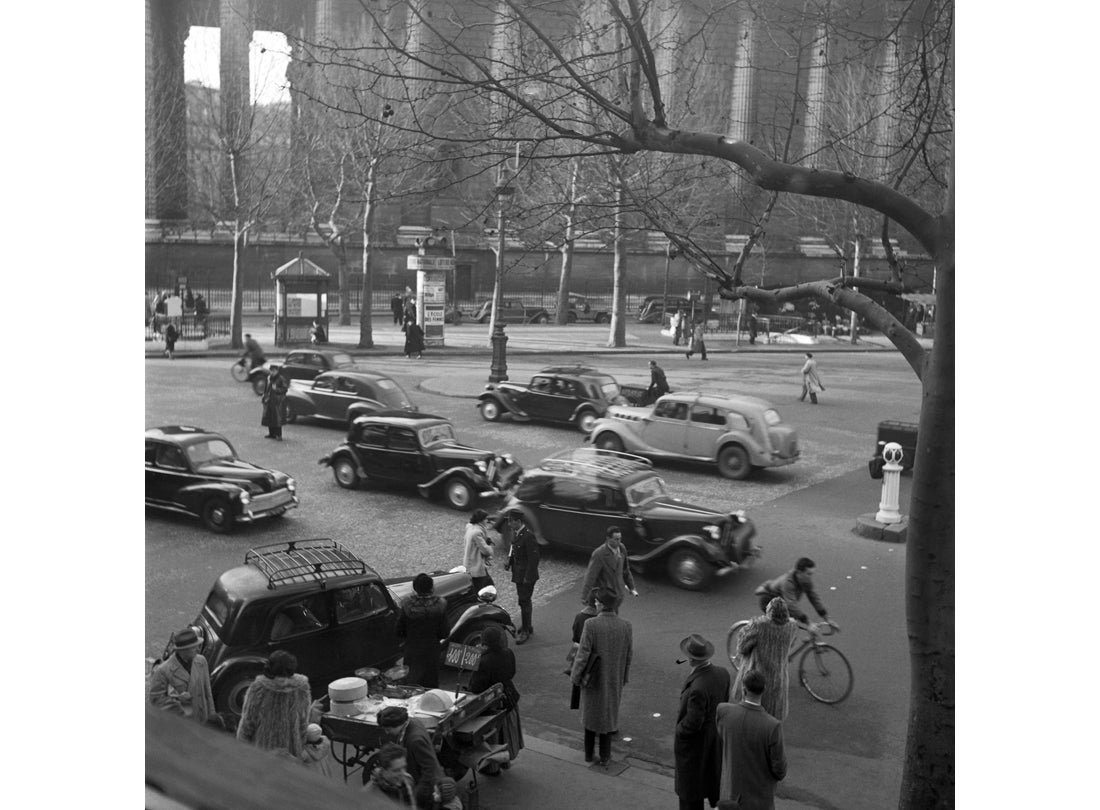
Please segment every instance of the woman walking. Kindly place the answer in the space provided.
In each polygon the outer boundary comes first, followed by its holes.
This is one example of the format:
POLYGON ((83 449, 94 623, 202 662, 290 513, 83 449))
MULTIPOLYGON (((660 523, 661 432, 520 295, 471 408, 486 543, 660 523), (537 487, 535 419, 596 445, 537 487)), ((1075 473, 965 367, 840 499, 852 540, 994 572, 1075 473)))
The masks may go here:
POLYGON ((803 380, 802 391, 799 401, 804 401, 808 393, 812 404, 818 404, 817 395, 818 391, 826 391, 817 373, 817 365, 811 352, 806 352, 805 355, 807 359, 803 366, 801 371, 803 380))
POLYGON ((627 684, 632 653, 632 625, 615 613, 616 599, 605 589, 601 588, 595 593, 599 614, 583 623, 580 643, 571 673, 572 682, 581 686, 581 718, 584 729, 585 762, 593 761, 597 735, 599 739, 599 764, 605 768, 610 764, 611 738, 618 730, 620 705, 623 685, 627 684))
POLYGON ((742 659, 732 688, 730 702, 737 703, 743 698, 743 681, 746 673, 754 668, 764 675, 766 685, 761 700, 762 707, 777 720, 784 721, 788 711, 788 657, 791 645, 798 628, 798 623, 791 619, 786 603, 782 597, 775 597, 768 603, 765 615, 755 617, 743 632, 739 644, 738 651, 742 659))
POLYGON ((405 338, 404 353, 406 357, 412 357, 414 354, 416 359, 420 359, 424 350, 423 331, 413 317, 407 317, 404 323, 405 338))
POLYGON ((705 323, 702 321, 697 321, 691 329, 691 334, 689 348, 686 354, 686 358, 690 359, 694 352, 699 352, 701 355, 701 361, 707 361, 707 355, 705 341, 705 323))
POLYGON ((262 749, 278 752, 284 751, 297 759, 302 755, 308 725, 311 699, 309 682, 306 675, 296 674, 297 658, 285 650, 277 650, 271 654, 262 674, 256 677, 248 688, 244 700, 241 718, 237 730, 237 738, 253 744, 262 749))

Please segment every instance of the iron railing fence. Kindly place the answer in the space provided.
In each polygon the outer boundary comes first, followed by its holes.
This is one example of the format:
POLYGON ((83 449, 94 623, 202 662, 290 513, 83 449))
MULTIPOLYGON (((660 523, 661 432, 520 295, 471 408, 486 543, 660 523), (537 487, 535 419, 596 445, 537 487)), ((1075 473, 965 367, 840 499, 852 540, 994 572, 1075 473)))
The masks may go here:
POLYGON ((170 319, 174 321, 179 335, 178 340, 202 340, 211 337, 229 336, 230 332, 229 314, 209 314, 201 318, 193 314, 186 314, 179 318, 170 318, 165 315, 157 315, 145 325, 145 340, 163 340, 163 329, 170 319))

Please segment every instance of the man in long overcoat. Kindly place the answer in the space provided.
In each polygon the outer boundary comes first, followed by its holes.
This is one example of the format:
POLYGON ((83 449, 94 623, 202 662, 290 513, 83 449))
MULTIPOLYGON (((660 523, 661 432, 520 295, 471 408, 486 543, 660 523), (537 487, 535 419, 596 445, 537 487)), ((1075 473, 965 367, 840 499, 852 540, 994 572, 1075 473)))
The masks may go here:
POLYGON ((284 407, 285 397, 289 387, 287 380, 281 373, 280 367, 272 365, 268 381, 261 399, 263 407, 261 425, 268 428, 267 437, 282 441, 282 427, 284 420, 284 407))
POLYGON ((637 595, 634 581, 626 555, 626 551, 621 545, 622 532, 620 526, 614 525, 608 527, 605 533, 605 541, 591 553, 582 590, 582 602, 590 607, 595 604, 594 594, 597 588, 604 588, 612 592, 616 600, 615 609, 616 613, 628 589, 632 594, 637 595))
POLYGON ((728 698, 731 678, 727 669, 711 664, 714 648, 713 644, 699 634, 692 634, 681 641, 680 648, 692 668, 682 688, 674 738, 675 774, 675 790, 679 798, 680 810, 702 810, 706 799, 713 807, 718 802, 722 768, 721 749, 716 723, 716 706, 728 698))
POLYGON ((516 644, 524 644, 534 632, 533 627, 533 592, 539 577, 540 552, 537 539, 518 513, 510 513, 508 518, 512 536, 508 560, 504 568, 511 571, 511 578, 516 588, 517 600, 521 613, 520 626, 516 636, 516 644))
POLYGON ((744 696, 740 703, 720 703, 716 709, 717 725, 722 747, 722 771, 721 798, 739 801, 738 807, 744 810, 774 810, 774 796, 777 783, 785 777, 787 770, 781 723, 763 709, 760 702, 766 684, 763 675, 757 670, 750 670, 743 679, 744 696))
POLYGON ((599 738, 599 762, 604 768, 610 763, 611 737, 618 730, 620 705, 623 687, 627 682, 632 653, 632 626, 614 613, 614 595, 601 588, 595 595, 600 613, 584 623, 580 643, 571 673, 572 682, 581 686, 581 717, 584 728, 585 761, 592 762, 597 734, 599 738), (598 658, 597 671, 588 684, 584 684, 585 673, 592 658, 598 658))

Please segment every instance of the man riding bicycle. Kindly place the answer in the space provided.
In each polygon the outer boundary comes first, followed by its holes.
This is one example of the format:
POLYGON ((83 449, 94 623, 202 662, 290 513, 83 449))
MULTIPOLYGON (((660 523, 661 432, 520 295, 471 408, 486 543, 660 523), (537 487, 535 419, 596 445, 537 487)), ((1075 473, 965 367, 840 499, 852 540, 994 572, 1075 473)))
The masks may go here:
POLYGON ((755 595, 759 596, 761 613, 766 612, 768 603, 777 596, 783 599, 791 616, 804 626, 810 624, 808 616, 796 605, 804 593, 823 621, 833 624, 828 618, 826 609, 814 590, 812 576, 815 566, 814 561, 806 556, 798 559, 794 568, 779 577, 765 582, 756 589, 755 595))
POLYGON ((245 349, 241 359, 248 358, 250 362, 249 367, 250 371, 263 365, 266 361, 264 353, 258 342, 249 334, 245 334, 245 349))

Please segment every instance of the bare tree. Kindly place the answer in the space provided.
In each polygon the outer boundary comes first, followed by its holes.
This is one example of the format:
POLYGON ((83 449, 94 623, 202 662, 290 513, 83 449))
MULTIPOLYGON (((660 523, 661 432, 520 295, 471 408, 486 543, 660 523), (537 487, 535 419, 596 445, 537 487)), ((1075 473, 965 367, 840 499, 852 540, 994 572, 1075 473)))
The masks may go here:
MULTIPOLYGON (((503 66, 487 58, 474 33, 485 22, 475 1, 429 16, 410 6, 409 27, 417 32, 415 49, 402 37, 385 34, 385 45, 417 68, 387 74, 417 98, 444 97, 465 105, 503 98, 539 133, 527 137, 532 142, 572 141, 586 154, 672 153, 722 162, 736 170, 736 176, 766 192, 820 199, 869 210, 902 228, 936 262, 936 342, 929 352, 885 309, 865 294, 872 287, 901 293, 904 282, 860 282, 859 292, 847 277, 770 290, 749 287, 701 250, 688 251, 693 261, 720 284, 722 296, 772 302, 816 298, 853 311, 892 341, 922 381, 923 394, 907 549, 907 608, 912 680, 908 742, 900 808, 922 808, 954 804, 954 200, 950 159, 935 168, 927 146, 936 139, 950 158, 953 54, 953 8, 949 0, 888 4, 886 18, 871 26, 869 14, 843 16, 839 3, 805 4, 807 21, 827 21, 856 48, 870 49, 903 31, 915 44, 906 78, 895 86, 925 110, 910 121, 916 127, 901 140, 925 176, 938 174, 946 189, 931 192, 862 176, 848 169, 825 168, 782 159, 780 151, 739 132, 671 125, 647 14, 650 6, 638 0, 607 0, 603 3, 548 4, 503 0, 493 5, 498 16, 527 33, 524 62, 503 66), (522 89, 533 81, 550 90, 552 97, 531 100, 522 89), (606 22, 592 23, 585 10, 597 5, 606 22), (609 36, 614 44, 595 47, 609 36)), ((513 127, 475 127, 456 132, 451 123, 419 119, 421 131, 449 144, 484 154, 517 137, 513 127)), ((716 5, 711 14, 700 15, 693 36, 705 45, 699 64, 707 64, 706 38, 716 36, 729 7, 716 5)), ((732 9, 747 15, 738 25, 751 34, 755 7, 741 3, 732 9)), ((833 133, 834 143, 844 143, 846 133, 833 133)), ((677 75, 677 82, 691 82, 692 76, 677 75)))

